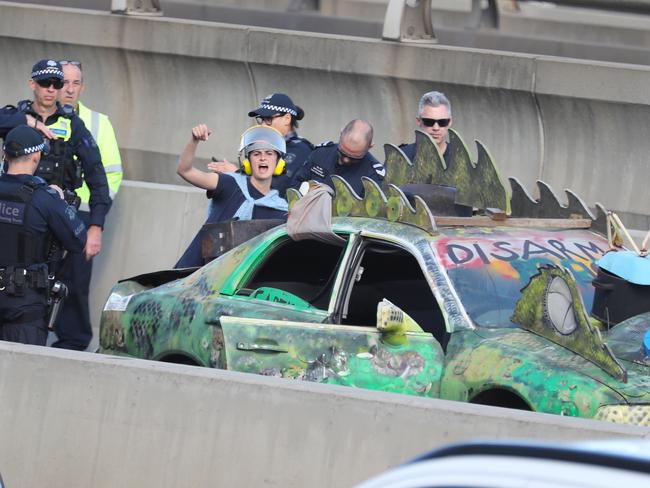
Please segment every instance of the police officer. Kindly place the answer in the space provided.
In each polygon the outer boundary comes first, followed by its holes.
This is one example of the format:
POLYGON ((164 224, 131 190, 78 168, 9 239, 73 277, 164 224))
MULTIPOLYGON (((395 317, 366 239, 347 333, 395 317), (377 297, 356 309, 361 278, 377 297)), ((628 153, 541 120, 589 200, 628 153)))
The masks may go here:
MULTIPOLYGON (((18 103, 17 107, 8 106, 0 110, 0 118, 18 114, 25 114, 34 119, 37 125, 42 122, 55 136, 52 140, 49 154, 41 159, 36 175, 51 183, 61 186, 65 190, 76 190, 85 180, 90 190, 88 225, 88 236, 84 252, 86 259, 90 259, 99 253, 101 246, 101 235, 105 217, 111 204, 106 176, 97 145, 81 119, 76 114, 73 107, 60 104, 57 100, 63 84, 64 76, 61 65, 57 61, 45 59, 40 61, 33 66, 29 84, 34 96, 33 100, 25 100, 18 103)), ((85 321, 60 323, 56 329, 58 340, 53 346, 71 349, 85 349, 93 336, 89 320, 85 321)), ((62 267, 65 274, 71 273, 72 277, 66 276, 64 280, 73 294, 78 281, 74 274, 74 267, 63 262, 62 267)), ((4 135, 0 128, 0 138, 4 135)))
POLYGON ((306 181, 313 180, 326 183, 333 188, 332 175, 337 175, 345 179, 359 196, 363 196, 364 192, 361 177, 366 176, 378 183, 382 183, 385 172, 384 166, 368 151, 372 147, 373 127, 367 122, 359 119, 355 119, 348 123, 341 132, 338 144, 330 142, 317 146, 308 158, 296 177, 295 187, 306 181))
MULTIPOLYGON (((304 115, 303 109, 296 105, 289 96, 283 93, 273 93, 262 100, 257 108, 248 112, 248 116, 256 119, 257 124, 271 126, 282 134, 285 139, 286 151, 284 158, 286 165, 283 173, 273 178, 272 188, 278 190, 281 197, 285 198, 287 188, 293 186, 295 176, 315 147, 306 139, 297 135, 298 121, 303 119, 304 115)), ((236 166, 226 161, 208 164, 208 168, 219 172, 232 172, 237 170, 236 166)))
POLYGON ((46 142, 38 131, 21 124, 7 134, 3 148, 7 171, 0 177, 0 339, 28 344, 45 345, 47 338, 47 314, 49 286, 48 253, 52 238, 56 238, 64 248, 71 252, 82 252, 86 243, 86 228, 76 214, 76 210, 64 202, 61 188, 48 186, 42 178, 33 176, 46 149, 46 142))

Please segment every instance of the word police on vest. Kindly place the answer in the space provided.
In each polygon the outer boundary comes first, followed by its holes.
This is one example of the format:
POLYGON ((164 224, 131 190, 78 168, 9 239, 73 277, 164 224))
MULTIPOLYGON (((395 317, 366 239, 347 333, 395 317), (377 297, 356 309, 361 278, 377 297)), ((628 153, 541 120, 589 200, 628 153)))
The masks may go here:
POLYGON ((24 219, 25 205, 22 203, 2 201, 0 199, 0 222, 11 224, 22 225, 24 219))

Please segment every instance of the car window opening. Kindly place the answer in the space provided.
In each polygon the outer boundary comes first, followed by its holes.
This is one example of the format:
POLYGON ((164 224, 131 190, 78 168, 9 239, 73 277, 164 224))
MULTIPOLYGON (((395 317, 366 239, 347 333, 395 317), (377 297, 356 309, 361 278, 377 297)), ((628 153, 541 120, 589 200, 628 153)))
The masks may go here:
POLYGON ((347 309, 347 315, 343 320, 343 324, 372 326, 376 326, 377 304, 385 298, 400 308, 419 324, 424 331, 430 333, 444 346, 447 333, 443 315, 428 283, 415 257, 407 251, 395 246, 374 243, 365 249, 360 268, 355 277, 347 309))
POLYGON ((346 246, 338 246, 315 240, 294 241, 288 238, 282 243, 276 247, 266 256, 261 264, 238 294, 250 294, 251 290, 255 290, 262 287, 279 289, 292 294, 308 302, 314 307, 324 310, 328 308, 336 274, 346 246))

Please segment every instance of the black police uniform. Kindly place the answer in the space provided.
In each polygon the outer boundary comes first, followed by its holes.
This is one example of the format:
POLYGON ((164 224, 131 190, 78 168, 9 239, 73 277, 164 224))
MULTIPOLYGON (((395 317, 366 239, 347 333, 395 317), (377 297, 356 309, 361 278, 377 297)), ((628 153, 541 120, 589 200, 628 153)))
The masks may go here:
MULTIPOLYGON (((28 114, 43 122, 58 138, 50 142, 50 153, 43 156, 35 174, 50 183, 56 183, 65 190, 73 190, 81 186, 84 179, 90 190, 89 212, 79 212, 79 216, 87 226, 94 225, 103 227, 104 221, 111 204, 108 185, 99 150, 92 136, 71 106, 57 104, 57 111, 44 121, 33 109, 31 101, 26 100, 18 103, 17 107, 8 106, 0 110, 0 120, 21 114, 28 114)), ((55 347, 84 350, 92 338, 88 299, 88 292, 92 264, 79 254, 70 253, 61 265, 57 277, 68 286, 69 294, 59 318, 56 330, 58 340, 52 345, 55 347)), ((0 137, 4 138, 8 131, 0 126, 0 137)))
POLYGON ((345 179, 358 195, 362 196, 364 192, 361 177, 366 176, 380 184, 385 174, 384 165, 368 152, 362 160, 350 165, 342 165, 338 163, 339 156, 337 143, 327 142, 316 147, 307 160, 295 178, 294 187, 299 186, 301 182, 312 180, 325 183, 333 188, 332 175, 337 175, 345 179))
MULTIPOLYGON (((18 103, 17 107, 7 106, 0 110, 0 122, 4 119, 9 121, 12 115, 15 123, 18 115, 28 114, 43 122, 58 137, 50 142, 50 153, 42 157, 35 175, 43 178, 47 183, 56 184, 65 190, 74 190, 80 187, 84 179, 90 190, 90 225, 103 226, 105 218, 111 204, 106 176, 97 145, 89 131, 70 105, 62 105, 57 102, 57 111, 44 121, 33 109, 31 101, 25 100, 18 103)), ((5 128, 0 124, 0 138, 4 138, 9 129, 14 128, 7 123, 5 128)), ((24 119, 17 123, 24 123, 24 119)))
POLYGON ((286 141, 286 153, 284 157, 286 164, 285 172, 280 175, 272 177, 272 188, 277 190, 282 198, 286 198, 286 190, 294 186, 294 180, 298 172, 302 167, 306 160, 315 147, 306 139, 299 137, 294 131, 286 141))
POLYGON ((86 241, 86 228, 76 214, 76 210, 65 203, 54 189, 48 187, 44 179, 26 174, 19 175, 3 174, 0 178, 0 340, 40 345, 45 345, 47 338, 47 299, 49 287, 48 276, 48 252, 52 236, 57 239, 64 248, 72 252, 82 252, 86 241))

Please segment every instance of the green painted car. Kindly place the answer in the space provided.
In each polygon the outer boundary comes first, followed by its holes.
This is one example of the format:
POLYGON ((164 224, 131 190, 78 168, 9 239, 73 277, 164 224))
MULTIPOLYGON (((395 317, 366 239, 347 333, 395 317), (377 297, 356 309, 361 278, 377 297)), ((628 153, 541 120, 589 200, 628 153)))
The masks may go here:
POLYGON ((434 228, 378 218, 348 216, 333 218, 331 228, 341 242, 316 239, 292 240, 285 226, 277 227, 237 247, 198 270, 179 270, 148 274, 123 281, 114 287, 102 313, 99 352, 422 396, 650 426, 650 361, 643 350, 642 337, 650 328, 650 314, 629 320, 608 331, 589 320, 587 313, 593 300, 594 261, 608 248, 607 240, 576 220, 510 219, 504 222, 484 217, 438 219, 434 228))

